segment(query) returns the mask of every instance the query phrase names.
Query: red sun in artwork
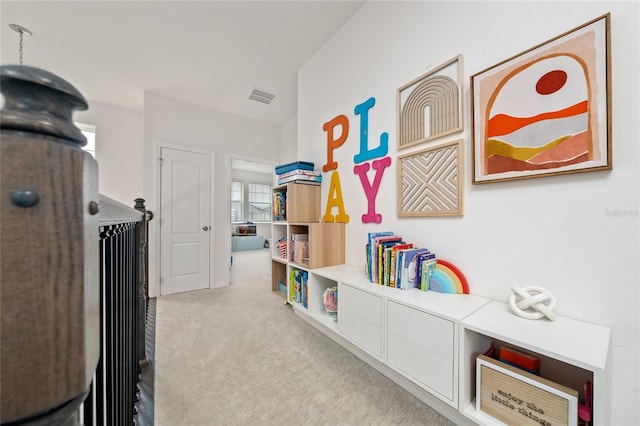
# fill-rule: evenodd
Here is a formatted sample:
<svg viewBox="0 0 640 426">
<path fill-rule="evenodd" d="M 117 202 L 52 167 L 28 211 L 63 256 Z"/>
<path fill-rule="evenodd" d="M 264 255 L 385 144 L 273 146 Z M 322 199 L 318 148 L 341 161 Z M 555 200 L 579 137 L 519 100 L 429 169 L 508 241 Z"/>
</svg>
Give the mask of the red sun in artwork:
<svg viewBox="0 0 640 426">
<path fill-rule="evenodd" d="M 556 92 L 562 88 L 565 84 L 567 80 L 567 72 L 560 70 L 554 70 L 549 72 L 544 75 L 537 81 L 536 88 L 537 93 L 544 95 L 548 95 Z"/>
</svg>

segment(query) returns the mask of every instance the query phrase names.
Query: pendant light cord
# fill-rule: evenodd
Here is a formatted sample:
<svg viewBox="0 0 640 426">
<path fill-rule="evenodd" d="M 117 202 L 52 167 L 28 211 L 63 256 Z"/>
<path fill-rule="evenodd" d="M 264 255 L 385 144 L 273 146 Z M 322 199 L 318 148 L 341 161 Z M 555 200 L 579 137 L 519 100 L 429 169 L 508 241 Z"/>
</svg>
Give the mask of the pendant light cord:
<svg viewBox="0 0 640 426">
<path fill-rule="evenodd" d="M 32 32 L 26 28 L 16 24 L 9 24 L 10 28 L 15 31 L 19 34 L 19 64 L 23 66 L 23 37 L 25 34 L 28 35 L 32 35 Z"/>
</svg>

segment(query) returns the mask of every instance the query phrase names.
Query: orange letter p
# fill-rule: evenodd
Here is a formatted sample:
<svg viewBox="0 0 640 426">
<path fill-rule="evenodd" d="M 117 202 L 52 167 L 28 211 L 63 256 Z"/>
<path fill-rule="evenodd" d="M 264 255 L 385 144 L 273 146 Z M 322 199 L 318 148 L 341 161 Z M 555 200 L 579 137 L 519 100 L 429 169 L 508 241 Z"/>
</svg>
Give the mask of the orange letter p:
<svg viewBox="0 0 640 426">
<path fill-rule="evenodd" d="M 344 115 L 339 115 L 324 124 L 323 128 L 327 133 L 327 163 L 323 167 L 323 172 L 326 172 L 337 169 L 338 163 L 333 160 L 333 150 L 343 145 L 347 138 L 349 131 L 349 125 L 348 118 Z M 339 138 L 335 139 L 334 136 L 334 128 L 339 124 L 342 128 L 342 132 Z"/>
</svg>

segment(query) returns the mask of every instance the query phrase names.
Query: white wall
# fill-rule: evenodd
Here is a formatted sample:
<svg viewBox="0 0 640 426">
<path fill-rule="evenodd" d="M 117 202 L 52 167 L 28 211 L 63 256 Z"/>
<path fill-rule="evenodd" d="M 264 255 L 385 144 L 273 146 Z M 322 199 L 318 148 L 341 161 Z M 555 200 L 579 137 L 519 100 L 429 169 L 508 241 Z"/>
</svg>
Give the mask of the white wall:
<svg viewBox="0 0 640 426">
<path fill-rule="evenodd" d="M 132 207 L 136 198 L 142 197 L 142 152 L 143 130 L 143 117 L 142 113 L 89 101 L 89 110 L 75 113 L 73 117 L 74 121 L 96 125 L 96 159 L 99 165 L 99 189 L 100 193 Z"/>
<path fill-rule="evenodd" d="M 298 160 L 297 153 L 297 118 L 293 118 L 282 126 L 281 131 L 280 153 L 279 164 L 284 164 Z M 275 179 L 275 172 L 274 174 L 274 181 Z"/>
<path fill-rule="evenodd" d="M 320 169 L 327 159 L 326 135 L 322 124 L 343 113 L 350 119 L 350 134 L 344 145 L 335 151 L 348 221 L 346 236 L 346 262 L 362 266 L 366 232 L 392 230 L 459 266 L 469 281 L 472 293 L 504 301 L 509 298 L 511 285 L 539 285 L 555 294 L 559 314 L 609 326 L 613 332 L 610 353 L 612 381 L 610 424 L 629 425 L 639 422 L 639 288 L 638 163 L 638 96 L 639 8 L 636 2 L 367 2 L 342 29 L 302 68 L 299 74 L 298 158 L 314 161 Z M 471 186 L 471 169 L 469 76 L 607 12 L 611 11 L 613 88 L 613 170 Z M 464 56 L 465 92 L 464 131 L 441 141 L 464 138 L 464 217 L 455 218 L 396 218 L 396 89 L 460 53 Z M 382 132 L 388 132 L 392 166 L 385 171 L 376 202 L 376 211 L 384 216 L 381 225 L 361 223 L 361 215 L 366 212 L 367 201 L 358 178 L 353 172 L 353 156 L 359 152 L 359 118 L 353 108 L 373 95 L 377 103 L 369 112 L 369 143 L 374 148 Z M 322 189 L 325 208 L 330 174 L 326 173 Z"/>
<path fill-rule="evenodd" d="M 280 128 L 251 121 L 197 106 L 183 103 L 151 93 L 145 93 L 144 104 L 143 186 L 143 193 L 147 203 L 147 208 L 157 212 L 158 206 L 157 157 L 159 144 L 188 147 L 215 152 L 214 184 L 213 241 L 212 257 L 214 264 L 214 277 L 212 277 L 212 287 L 228 285 L 229 281 L 230 247 L 230 198 L 229 185 L 231 173 L 230 166 L 230 156 L 236 154 L 243 159 L 248 152 L 255 159 L 259 159 L 276 164 L 279 158 Z M 149 273 L 150 295 L 155 296 L 159 294 L 158 281 L 157 247 L 158 221 L 153 220 L 150 224 L 150 269 Z"/>
</svg>

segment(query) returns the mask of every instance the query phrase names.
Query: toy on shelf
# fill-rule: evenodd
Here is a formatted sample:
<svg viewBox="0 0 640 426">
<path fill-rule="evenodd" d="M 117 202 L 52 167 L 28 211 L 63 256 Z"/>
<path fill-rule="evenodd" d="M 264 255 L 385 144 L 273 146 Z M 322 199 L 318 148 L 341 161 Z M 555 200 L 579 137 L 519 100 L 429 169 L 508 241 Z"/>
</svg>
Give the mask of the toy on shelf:
<svg viewBox="0 0 640 426">
<path fill-rule="evenodd" d="M 578 405 L 578 415 L 580 420 L 579 424 L 583 426 L 589 426 L 591 419 L 592 415 L 591 408 L 591 382 L 587 381 L 584 386 L 584 397 Z"/>
<path fill-rule="evenodd" d="M 429 289 L 436 292 L 454 294 L 469 294 L 469 288 L 468 283 L 465 277 L 459 269 L 451 263 L 440 259 L 438 259 L 429 283 Z"/>
<path fill-rule="evenodd" d="M 338 305 L 338 294 L 337 287 L 333 286 L 335 287 L 330 287 L 326 289 L 323 293 L 323 305 L 327 313 L 333 320 L 337 322 L 338 308 L 337 303 Z"/>
<path fill-rule="evenodd" d="M 509 304 L 513 312 L 520 317 L 527 319 L 538 319 L 545 317 L 551 320 L 555 320 L 556 316 L 554 310 L 556 301 L 553 295 L 544 288 L 533 286 L 529 286 L 522 288 L 513 285 L 512 289 L 513 293 L 510 298 Z"/>
</svg>

